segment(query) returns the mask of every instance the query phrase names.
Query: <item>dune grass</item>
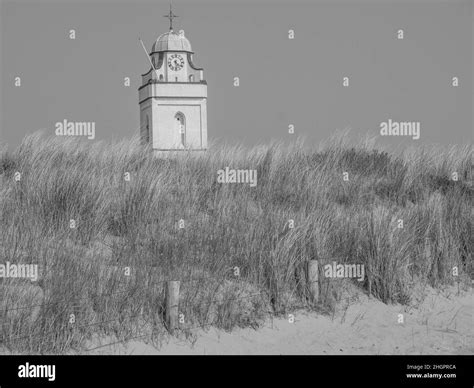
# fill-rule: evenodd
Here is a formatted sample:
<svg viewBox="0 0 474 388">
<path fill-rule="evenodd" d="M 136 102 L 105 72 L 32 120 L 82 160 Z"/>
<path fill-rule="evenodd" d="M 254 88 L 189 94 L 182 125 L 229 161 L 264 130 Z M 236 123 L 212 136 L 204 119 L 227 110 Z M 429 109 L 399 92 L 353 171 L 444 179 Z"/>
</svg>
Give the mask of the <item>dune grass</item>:
<svg viewBox="0 0 474 388">
<path fill-rule="evenodd" d="M 286 146 L 278 143 L 250 148 L 217 144 L 201 155 L 182 153 L 178 156 L 154 157 L 135 140 L 112 143 L 90 143 L 69 139 L 48 138 L 38 133 L 27 137 L 13 153 L 0 146 L 0 263 L 38 263 L 43 274 L 35 286 L 26 283 L 21 292 L 13 286 L 19 279 L 0 279 L 1 304 L 0 309 L 0 345 L 14 352 L 62 353 L 84 348 L 86 341 L 97 336 L 127 337 L 145 331 L 160 335 L 163 331 L 165 280 L 181 280 L 182 333 L 190 333 L 193 327 L 212 325 L 229 330 L 236 326 L 257 326 L 269 314 L 282 314 L 297 308 L 315 308 L 322 312 L 335 309 L 342 282 L 325 280 L 321 281 L 321 298 L 317 305 L 309 304 L 304 263 L 317 258 L 321 264 L 336 262 L 364 264 L 367 272 L 363 282 L 352 281 L 353 285 L 386 303 L 409 303 L 413 283 L 425 282 L 437 288 L 456 281 L 467 282 L 473 269 L 473 228 L 472 146 L 432 149 L 425 148 L 394 155 L 379 151 L 365 144 L 350 147 L 342 137 L 333 139 L 318 151 L 307 150 L 301 140 Z M 257 170 L 258 185 L 217 183 L 217 171 L 226 167 Z M 39 305 L 33 318 L 30 309 L 6 310 L 25 305 Z M 453 267 L 458 267 L 459 277 L 453 277 Z M 77 227 L 70 228 L 73 219 Z"/>
</svg>

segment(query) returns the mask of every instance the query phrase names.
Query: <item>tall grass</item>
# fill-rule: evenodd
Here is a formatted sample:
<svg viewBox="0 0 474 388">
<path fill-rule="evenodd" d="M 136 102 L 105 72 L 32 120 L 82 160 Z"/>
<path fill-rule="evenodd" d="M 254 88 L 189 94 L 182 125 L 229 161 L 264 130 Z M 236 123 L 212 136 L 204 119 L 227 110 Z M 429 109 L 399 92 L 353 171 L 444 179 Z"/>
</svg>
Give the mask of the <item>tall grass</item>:
<svg viewBox="0 0 474 388">
<path fill-rule="evenodd" d="M 43 352 L 65 352 L 82 347 L 94 335 L 126 336 L 145 328 L 156 333 L 163 332 L 164 279 L 182 280 L 180 310 L 184 317 L 183 329 L 208 324 L 231 330 L 234 326 L 257 326 L 268 313 L 279 314 L 298 307 L 309 307 L 304 267 L 307 260 L 316 258 L 323 264 L 332 262 L 365 264 L 367 275 L 363 282 L 353 282 L 364 291 L 385 302 L 408 303 L 413 282 L 426 282 L 436 286 L 454 282 L 452 271 L 456 265 L 463 280 L 473 271 L 473 230 L 472 146 L 443 149 L 422 149 L 393 156 L 364 144 L 349 147 L 343 137 L 330 142 L 318 152 L 306 149 L 301 141 L 286 145 L 274 143 L 249 149 L 240 146 L 214 145 L 203 155 L 185 154 L 155 157 L 136 140 L 113 143 L 89 143 L 68 139 L 46 138 L 38 133 L 26 138 L 14 153 L 0 147 L 0 263 L 39 263 L 43 273 L 38 297 L 28 284 L 20 292 L 10 285 L 18 284 L 18 279 L 4 279 L 0 285 L 2 295 L 0 344 L 14 351 Z M 226 167 L 257 170 L 258 185 L 217 183 L 217 171 Z M 327 311 L 335 308 L 338 283 L 324 281 L 320 303 L 316 308 Z M 5 309 L 28 303 L 39 299 L 41 306 L 33 320 L 30 309 L 12 312 Z M 131 277 L 123 274 L 124 267 L 131 268 Z M 14 180 L 16 171 L 22 173 L 19 181 Z M 457 172 L 459 180 L 452 180 L 452 172 Z M 75 220 L 77 228 L 70 228 L 70 220 Z M 348 172 L 349 180 L 343 181 L 343 172 Z M 184 228 L 179 228 L 179 220 L 184 220 Z M 289 228 L 289 220 L 294 220 L 294 228 Z M 398 220 L 403 220 L 403 228 L 398 228 Z M 123 179 L 128 171 L 131 181 Z M 241 276 L 234 276 L 237 266 Z"/>
</svg>

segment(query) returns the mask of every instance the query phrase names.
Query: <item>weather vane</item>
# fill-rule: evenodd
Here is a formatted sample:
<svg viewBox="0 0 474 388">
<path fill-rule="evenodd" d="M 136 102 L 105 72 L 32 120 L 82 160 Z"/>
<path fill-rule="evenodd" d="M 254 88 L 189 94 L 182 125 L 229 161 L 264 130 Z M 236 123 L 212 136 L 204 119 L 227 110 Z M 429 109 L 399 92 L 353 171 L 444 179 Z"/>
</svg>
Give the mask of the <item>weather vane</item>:
<svg viewBox="0 0 474 388">
<path fill-rule="evenodd" d="M 173 20 L 173 18 L 176 18 L 180 16 L 173 14 L 172 9 L 171 3 L 170 5 L 170 9 L 169 14 L 162 16 L 168 18 L 170 22 L 170 31 L 173 30 L 173 24 L 172 26 Z"/>
</svg>

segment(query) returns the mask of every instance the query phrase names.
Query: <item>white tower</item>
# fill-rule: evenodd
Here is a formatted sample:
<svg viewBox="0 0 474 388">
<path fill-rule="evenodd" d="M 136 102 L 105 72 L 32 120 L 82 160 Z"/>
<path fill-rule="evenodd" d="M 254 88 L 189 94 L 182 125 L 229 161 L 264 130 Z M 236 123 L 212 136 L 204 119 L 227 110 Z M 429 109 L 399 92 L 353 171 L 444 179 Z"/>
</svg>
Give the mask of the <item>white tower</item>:
<svg viewBox="0 0 474 388">
<path fill-rule="evenodd" d="M 196 66 L 192 61 L 193 53 L 189 40 L 184 36 L 184 31 L 174 32 L 172 24 L 173 18 L 178 16 L 173 14 L 170 7 L 170 14 L 165 16 L 170 19 L 170 30 L 158 37 L 149 54 L 153 67 L 146 73 L 142 75 L 142 85 L 139 89 L 140 123 L 140 133 L 143 144 L 151 143 L 153 150 L 158 151 L 201 150 L 207 150 L 207 84 L 203 77 L 203 69 Z"/>
</svg>

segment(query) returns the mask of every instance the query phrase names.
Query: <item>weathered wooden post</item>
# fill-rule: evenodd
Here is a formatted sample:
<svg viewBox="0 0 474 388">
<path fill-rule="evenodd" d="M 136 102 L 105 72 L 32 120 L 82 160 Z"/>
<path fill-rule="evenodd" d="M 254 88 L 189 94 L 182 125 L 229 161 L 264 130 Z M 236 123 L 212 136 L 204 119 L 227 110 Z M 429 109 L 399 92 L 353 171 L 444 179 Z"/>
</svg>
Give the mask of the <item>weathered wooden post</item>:
<svg viewBox="0 0 474 388">
<path fill-rule="evenodd" d="M 319 286 L 318 265 L 318 261 L 316 260 L 309 260 L 308 263 L 308 284 L 312 302 L 315 303 L 319 301 Z"/>
<path fill-rule="evenodd" d="M 167 281 L 166 298 L 166 309 L 165 313 L 166 323 L 168 330 L 172 335 L 178 326 L 179 296 L 180 281 Z"/>
</svg>

